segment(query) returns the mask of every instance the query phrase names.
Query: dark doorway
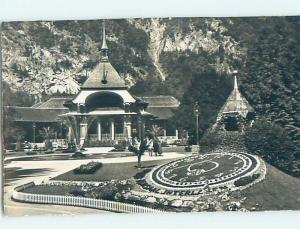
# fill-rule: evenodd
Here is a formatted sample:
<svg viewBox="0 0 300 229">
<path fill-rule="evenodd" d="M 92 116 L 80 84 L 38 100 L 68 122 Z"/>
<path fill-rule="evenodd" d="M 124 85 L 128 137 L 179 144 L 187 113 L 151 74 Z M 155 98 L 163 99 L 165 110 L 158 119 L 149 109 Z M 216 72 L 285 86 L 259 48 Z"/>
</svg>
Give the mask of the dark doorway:
<svg viewBox="0 0 300 229">
<path fill-rule="evenodd" d="M 87 111 L 90 111 L 99 108 L 118 107 L 122 108 L 123 106 L 123 101 L 122 97 L 117 94 L 108 92 L 102 92 L 100 93 L 96 93 L 89 96 L 86 101 L 86 107 Z"/>
<path fill-rule="evenodd" d="M 234 117 L 227 117 L 225 120 L 225 129 L 228 131 L 238 131 L 239 129 L 239 127 L 237 119 Z"/>
</svg>

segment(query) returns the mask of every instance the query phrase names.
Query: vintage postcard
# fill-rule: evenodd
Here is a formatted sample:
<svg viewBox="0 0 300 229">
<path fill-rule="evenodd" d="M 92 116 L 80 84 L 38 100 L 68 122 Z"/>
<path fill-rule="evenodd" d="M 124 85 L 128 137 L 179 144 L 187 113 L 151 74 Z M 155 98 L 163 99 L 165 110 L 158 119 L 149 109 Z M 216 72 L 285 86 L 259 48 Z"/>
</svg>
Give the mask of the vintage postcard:
<svg viewBox="0 0 300 229">
<path fill-rule="evenodd" d="M 4 215 L 11 216 L 54 214 L 119 213 L 151 213 L 237 211 L 246 212 L 276 210 L 300 210 L 300 17 L 295 17 L 162 18 L 50 21 L 2 22 L 1 27 L 2 79 L 2 115 L 3 130 L 2 137 L 4 185 Z"/>
</svg>

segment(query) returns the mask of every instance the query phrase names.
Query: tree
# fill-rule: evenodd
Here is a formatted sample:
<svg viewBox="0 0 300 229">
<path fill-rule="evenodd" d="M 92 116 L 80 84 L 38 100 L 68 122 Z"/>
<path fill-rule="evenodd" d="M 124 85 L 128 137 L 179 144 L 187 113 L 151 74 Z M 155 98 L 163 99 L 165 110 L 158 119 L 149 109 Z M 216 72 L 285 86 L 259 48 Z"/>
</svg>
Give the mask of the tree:
<svg viewBox="0 0 300 229">
<path fill-rule="evenodd" d="M 15 142 L 16 142 L 18 138 L 17 136 L 22 136 L 19 138 L 19 142 L 20 141 L 24 139 L 25 133 L 24 129 L 18 126 L 15 122 L 15 118 L 18 114 L 15 109 L 14 109 L 10 106 L 30 106 L 32 105 L 34 101 L 33 97 L 28 95 L 24 92 L 20 91 L 14 91 L 10 89 L 9 85 L 5 82 L 3 82 L 3 88 L 2 86 L 3 94 L 3 135 L 4 145 L 6 149 L 10 148 L 10 143 Z"/>
<path fill-rule="evenodd" d="M 55 132 L 56 132 L 54 128 L 52 128 L 50 126 L 42 128 L 42 130 L 40 130 L 40 135 L 42 135 L 44 137 L 45 141 L 45 147 L 47 150 L 51 150 L 52 148 L 52 144 L 50 140 L 52 138 L 55 136 Z"/>
<path fill-rule="evenodd" d="M 291 138 L 287 133 L 285 129 L 265 118 L 262 118 L 254 122 L 253 126 L 246 129 L 245 134 L 245 143 L 250 153 L 253 153 L 258 155 L 271 164 L 286 172 L 292 172 L 293 166 L 293 162 L 295 159 L 296 148 Z"/>
<path fill-rule="evenodd" d="M 22 149 L 22 141 L 24 140 L 25 132 L 23 129 L 19 128 L 13 128 L 12 131 L 13 132 L 15 141 L 16 141 L 16 145 L 15 150 L 17 151 L 21 151 Z"/>
<path fill-rule="evenodd" d="M 147 131 L 147 135 L 148 134 L 150 138 L 156 138 L 161 135 L 161 134 L 163 130 L 163 128 L 156 125 L 152 125 L 150 130 Z"/>
<path fill-rule="evenodd" d="M 196 74 L 192 77 L 190 89 L 184 93 L 178 112 L 176 111 L 175 115 L 172 119 L 173 123 L 180 129 L 187 129 L 192 137 L 191 141 L 194 145 L 196 142 L 196 129 L 195 116 L 193 115 L 195 102 L 198 102 L 200 111 L 199 116 L 199 133 L 201 137 L 207 129 L 214 123 L 218 112 L 221 107 L 225 102 L 231 90 L 232 86 L 232 79 L 225 75 L 221 75 L 217 74 L 214 70 L 208 69 L 207 71 L 200 73 Z"/>
</svg>

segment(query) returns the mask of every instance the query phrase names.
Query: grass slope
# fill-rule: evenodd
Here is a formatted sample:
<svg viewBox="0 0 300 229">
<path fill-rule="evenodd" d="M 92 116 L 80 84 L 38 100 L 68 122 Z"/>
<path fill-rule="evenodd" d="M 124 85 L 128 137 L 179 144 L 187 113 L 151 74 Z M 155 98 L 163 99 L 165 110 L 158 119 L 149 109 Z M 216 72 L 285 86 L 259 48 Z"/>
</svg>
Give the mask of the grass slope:
<svg viewBox="0 0 300 229">
<path fill-rule="evenodd" d="M 258 204 L 257 210 L 300 210 L 300 180 L 282 172 L 274 167 L 266 163 L 267 169 L 266 178 L 262 181 L 249 188 L 246 189 L 241 192 L 242 196 L 248 197 L 243 205 L 249 210 Z M 139 171 L 136 167 L 136 162 L 125 163 L 104 164 L 102 168 L 92 175 L 81 174 L 83 175 L 74 174 L 72 170 L 53 178 L 53 180 L 63 180 L 86 181 L 107 181 L 113 179 L 126 179 L 131 178 L 141 171 L 151 169 L 160 164 L 165 163 L 172 160 L 162 160 L 158 161 L 151 161 L 143 162 L 143 168 Z"/>
<path fill-rule="evenodd" d="M 282 172 L 274 167 L 266 163 L 267 168 L 267 172 L 265 180 L 249 188 L 242 191 L 243 195 L 247 197 L 246 202 L 245 200 L 246 207 L 250 209 L 253 206 L 258 203 L 261 207 L 260 210 L 300 210 L 300 180 Z"/>
</svg>

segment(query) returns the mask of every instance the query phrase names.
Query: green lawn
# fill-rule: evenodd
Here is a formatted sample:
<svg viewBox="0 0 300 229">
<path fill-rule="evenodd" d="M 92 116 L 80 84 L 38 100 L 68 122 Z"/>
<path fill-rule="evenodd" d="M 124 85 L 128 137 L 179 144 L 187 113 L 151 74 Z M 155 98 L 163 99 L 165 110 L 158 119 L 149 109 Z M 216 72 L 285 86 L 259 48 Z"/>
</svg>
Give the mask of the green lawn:
<svg viewBox="0 0 300 229">
<path fill-rule="evenodd" d="M 246 197 L 246 201 L 243 205 L 249 210 L 257 204 L 259 204 L 258 210 L 300 210 L 300 180 L 282 172 L 274 167 L 266 163 L 267 169 L 266 179 L 253 186 L 248 188 L 241 192 L 242 196 Z M 142 163 L 143 168 L 139 170 L 136 167 L 136 162 L 126 163 L 118 163 L 106 164 L 94 174 L 90 175 L 78 175 L 70 171 L 53 178 L 53 180 L 63 180 L 86 181 L 108 181 L 112 179 L 126 179 L 134 177 L 138 173 L 144 170 L 148 170 L 156 166 L 173 160 L 161 160 L 159 161 L 148 161 Z"/>
<path fill-rule="evenodd" d="M 267 169 L 266 179 L 251 187 L 246 189 L 242 192 L 247 198 L 245 202 L 246 206 L 250 208 L 249 209 L 257 203 L 262 206 L 259 210 L 300 210 L 300 179 L 296 178 L 284 173 L 272 166 L 266 163 Z"/>
<path fill-rule="evenodd" d="M 103 164 L 103 167 L 101 168 L 93 174 L 74 174 L 72 170 L 51 179 L 53 180 L 57 180 L 78 181 L 97 181 L 95 182 L 108 181 L 114 179 L 128 179 L 133 177 L 137 173 L 142 171 L 146 169 L 150 169 L 156 166 L 167 162 L 172 160 L 157 160 L 155 161 L 148 161 L 142 162 L 142 167 L 143 168 L 139 169 L 136 167 L 137 163 L 135 162 L 123 163 L 115 163 Z"/>
</svg>

